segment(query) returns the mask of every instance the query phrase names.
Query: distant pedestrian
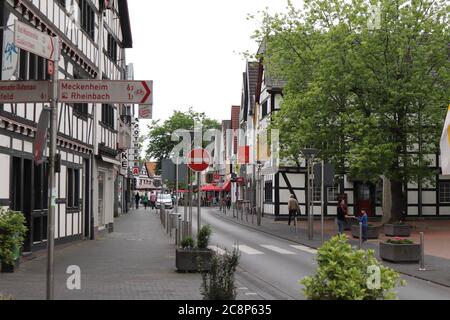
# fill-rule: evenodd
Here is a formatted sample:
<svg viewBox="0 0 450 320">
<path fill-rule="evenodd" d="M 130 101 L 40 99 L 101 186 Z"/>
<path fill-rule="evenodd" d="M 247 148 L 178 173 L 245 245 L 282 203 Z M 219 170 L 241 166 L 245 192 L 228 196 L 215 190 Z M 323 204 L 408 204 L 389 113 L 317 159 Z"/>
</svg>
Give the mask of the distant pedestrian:
<svg viewBox="0 0 450 320">
<path fill-rule="evenodd" d="M 297 222 L 297 214 L 301 213 L 300 212 L 300 209 L 298 201 L 296 199 L 295 195 L 292 194 L 290 197 L 288 204 L 289 218 L 289 220 L 288 225 L 290 226 L 292 221 L 292 217 L 294 217 L 295 221 L 294 221 L 296 226 Z"/>
<path fill-rule="evenodd" d="M 337 219 L 338 231 L 339 235 L 345 234 L 344 233 L 345 229 L 346 219 L 350 217 L 347 214 L 347 208 L 345 200 L 341 200 L 339 203 L 337 210 Z"/>
<path fill-rule="evenodd" d="M 369 227 L 367 211 L 366 209 L 362 209 L 361 212 L 361 214 L 359 218 L 355 218 L 362 224 L 362 233 L 363 242 L 367 242 L 368 240 L 368 225 Z"/>
<path fill-rule="evenodd" d="M 138 192 L 136 192 L 135 199 L 136 210 L 140 209 L 139 208 L 140 196 Z"/>
<path fill-rule="evenodd" d="M 231 209 L 232 200 L 231 202 L 231 196 L 228 195 L 227 198 L 226 202 L 227 210 L 230 211 Z"/>
<path fill-rule="evenodd" d="M 145 210 L 147 210 L 148 205 L 148 201 L 149 201 L 147 193 L 145 193 L 143 197 L 143 200 L 142 201 L 144 205 Z"/>
<path fill-rule="evenodd" d="M 152 192 L 150 196 L 150 205 L 153 210 L 157 209 L 156 208 L 156 203 L 157 199 L 156 194 Z"/>
</svg>

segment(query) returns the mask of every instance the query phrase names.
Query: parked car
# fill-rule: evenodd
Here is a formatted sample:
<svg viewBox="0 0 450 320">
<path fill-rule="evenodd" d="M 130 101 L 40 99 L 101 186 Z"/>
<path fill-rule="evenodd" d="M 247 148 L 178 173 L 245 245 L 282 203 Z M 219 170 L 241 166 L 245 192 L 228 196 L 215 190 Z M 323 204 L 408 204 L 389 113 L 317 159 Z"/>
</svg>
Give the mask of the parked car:
<svg viewBox="0 0 450 320">
<path fill-rule="evenodd" d="M 168 209 L 173 209 L 173 203 L 172 196 L 169 194 L 159 194 L 157 198 L 156 205 L 156 206 L 158 209 L 162 207 L 160 206 L 163 205 Z"/>
</svg>

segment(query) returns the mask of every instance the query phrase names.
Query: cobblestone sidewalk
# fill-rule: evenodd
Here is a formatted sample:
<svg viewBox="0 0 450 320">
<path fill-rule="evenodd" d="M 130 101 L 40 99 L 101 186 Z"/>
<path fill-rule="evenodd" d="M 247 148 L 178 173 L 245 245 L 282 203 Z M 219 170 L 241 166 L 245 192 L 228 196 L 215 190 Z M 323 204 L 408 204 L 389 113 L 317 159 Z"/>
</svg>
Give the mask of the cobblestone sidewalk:
<svg viewBox="0 0 450 320">
<path fill-rule="evenodd" d="M 124 216 L 116 220 L 115 228 L 116 232 L 94 241 L 83 241 L 64 247 L 57 247 L 55 254 L 55 299 L 60 300 L 198 300 L 202 299 L 200 292 L 201 278 L 200 274 L 182 274 L 175 272 L 175 248 L 161 228 L 159 217 L 153 212 L 140 210 Z M 13 274 L 0 274 L 0 293 L 7 295 L 12 295 L 19 300 L 40 300 L 45 299 L 46 256 L 41 256 L 22 264 L 17 272 Z M 69 276 L 66 271 L 69 266 L 80 266 L 82 275 L 81 280 L 81 291 L 68 291 L 66 283 Z M 247 291 L 239 290 L 238 299 L 265 299 L 262 295 L 253 295 L 249 296 Z M 237 282 L 237 287 L 243 287 L 242 283 Z"/>
</svg>

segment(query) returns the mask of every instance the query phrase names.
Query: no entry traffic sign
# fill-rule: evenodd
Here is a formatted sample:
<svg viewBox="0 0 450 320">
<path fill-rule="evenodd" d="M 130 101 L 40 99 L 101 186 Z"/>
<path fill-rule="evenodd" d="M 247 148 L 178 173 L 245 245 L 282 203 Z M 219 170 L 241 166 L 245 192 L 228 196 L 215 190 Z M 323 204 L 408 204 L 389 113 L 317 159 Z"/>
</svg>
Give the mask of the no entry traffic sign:
<svg viewBox="0 0 450 320">
<path fill-rule="evenodd" d="M 140 104 L 153 105 L 153 81 L 131 81 L 89 80 L 59 80 L 59 101 L 66 103 L 98 103 L 111 104 L 115 103 L 122 104 Z"/>
<path fill-rule="evenodd" d="M 190 153 L 188 157 L 188 167 L 192 170 L 196 172 L 200 172 L 204 171 L 209 167 L 210 161 L 210 156 L 208 152 L 204 149 L 195 149 L 190 152 Z"/>
</svg>

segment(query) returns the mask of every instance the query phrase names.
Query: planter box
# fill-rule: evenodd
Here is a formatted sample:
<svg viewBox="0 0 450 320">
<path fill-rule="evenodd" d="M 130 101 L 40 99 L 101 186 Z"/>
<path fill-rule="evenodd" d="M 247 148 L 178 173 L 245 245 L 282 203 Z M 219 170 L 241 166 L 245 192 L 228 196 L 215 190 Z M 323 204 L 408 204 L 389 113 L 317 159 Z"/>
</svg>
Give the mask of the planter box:
<svg viewBox="0 0 450 320">
<path fill-rule="evenodd" d="M 386 224 L 384 227 L 384 232 L 386 236 L 391 237 L 410 237 L 411 235 L 411 226 L 407 225 L 402 225 Z"/>
<path fill-rule="evenodd" d="M 346 219 L 346 221 L 344 225 L 344 230 L 347 231 L 352 231 L 353 226 L 356 226 L 360 224 L 355 220 L 353 219 Z"/>
<path fill-rule="evenodd" d="M 380 243 L 380 258 L 386 261 L 397 263 L 412 263 L 419 262 L 421 258 L 421 246 L 417 244 L 398 244 Z"/>
<path fill-rule="evenodd" d="M 367 235 L 368 239 L 374 240 L 379 238 L 379 233 L 380 235 L 379 228 L 380 227 L 369 226 L 367 231 Z M 357 239 L 359 239 L 360 233 L 360 229 L 359 225 L 353 225 L 352 228 L 352 236 Z"/>
<path fill-rule="evenodd" d="M 212 250 L 184 249 L 176 249 L 176 267 L 178 271 L 185 272 L 205 272 L 210 271 L 211 265 L 211 260 L 213 256 L 214 252 Z"/>
</svg>

